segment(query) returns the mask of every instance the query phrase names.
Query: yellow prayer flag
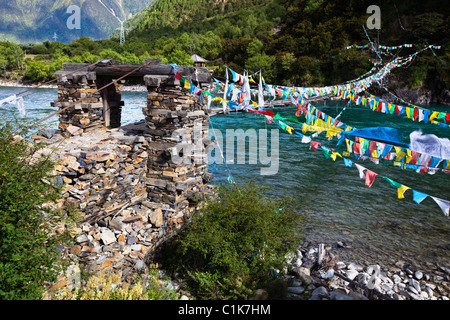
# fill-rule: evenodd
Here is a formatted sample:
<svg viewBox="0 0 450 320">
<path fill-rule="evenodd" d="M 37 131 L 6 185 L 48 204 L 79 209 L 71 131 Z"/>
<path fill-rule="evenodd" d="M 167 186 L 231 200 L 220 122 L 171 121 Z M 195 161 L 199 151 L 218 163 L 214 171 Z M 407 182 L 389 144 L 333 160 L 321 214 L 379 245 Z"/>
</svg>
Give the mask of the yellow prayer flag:
<svg viewBox="0 0 450 320">
<path fill-rule="evenodd" d="M 190 89 L 190 86 L 191 88 L 190 82 L 186 81 L 185 80 L 184 88 L 186 89 Z"/>
<path fill-rule="evenodd" d="M 403 199 L 404 198 L 404 194 L 406 190 L 411 189 L 411 188 L 404 185 L 401 186 L 401 187 L 397 189 L 398 191 L 398 197 L 399 199 Z"/>
<path fill-rule="evenodd" d="M 407 118 L 411 119 L 410 112 L 410 108 L 409 107 L 405 107 L 406 111 Z"/>
<path fill-rule="evenodd" d="M 335 161 L 337 156 L 341 157 L 342 159 L 342 157 L 339 153 L 335 152 L 332 152 L 331 157 L 333 160 L 334 161 Z"/>
<path fill-rule="evenodd" d="M 310 126 L 304 123 L 303 122 L 302 128 L 302 132 L 305 133 L 309 131 L 309 128 Z"/>
<path fill-rule="evenodd" d="M 286 126 L 286 130 L 289 134 L 293 134 L 292 133 L 293 128 L 287 125 Z"/>
<path fill-rule="evenodd" d="M 371 155 L 373 158 L 377 158 L 377 150 L 374 150 L 371 154 Z"/>
<path fill-rule="evenodd" d="M 406 162 L 407 163 L 411 163 L 409 162 L 413 159 L 412 158 L 411 150 L 407 149 Z"/>
<path fill-rule="evenodd" d="M 436 111 L 434 112 L 433 112 L 429 119 L 431 121 L 435 119 L 439 114 L 440 113 Z"/>
</svg>

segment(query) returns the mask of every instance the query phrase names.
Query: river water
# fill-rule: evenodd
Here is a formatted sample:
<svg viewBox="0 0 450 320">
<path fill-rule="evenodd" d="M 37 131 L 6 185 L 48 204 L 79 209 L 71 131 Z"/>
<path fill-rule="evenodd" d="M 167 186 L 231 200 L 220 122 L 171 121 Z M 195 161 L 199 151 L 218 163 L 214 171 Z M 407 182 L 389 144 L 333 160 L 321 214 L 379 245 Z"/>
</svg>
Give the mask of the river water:
<svg viewBox="0 0 450 320">
<path fill-rule="evenodd" d="M 350 247 L 336 251 L 339 257 L 345 261 L 354 262 L 364 265 L 376 263 L 387 266 L 401 260 L 415 265 L 426 271 L 431 271 L 438 266 L 450 267 L 450 221 L 430 196 L 420 204 L 413 203 L 411 190 L 405 191 L 405 199 L 398 199 L 397 190 L 388 184 L 381 176 L 385 176 L 411 188 L 442 199 L 450 200 L 450 175 L 439 170 L 434 176 L 427 173 L 420 174 L 411 169 L 403 170 L 390 164 L 375 164 L 368 160 L 354 161 L 379 174 L 370 188 L 366 186 L 355 167 L 345 167 L 343 160 L 339 158 L 334 162 L 325 158 L 322 152 L 310 150 L 309 145 L 302 143 L 299 137 L 279 130 L 279 165 L 277 173 L 272 175 L 261 175 L 262 164 L 235 164 L 232 160 L 225 164 L 210 166 L 209 171 L 214 173 L 213 184 L 227 183 L 228 169 L 237 184 L 253 178 L 255 182 L 270 186 L 273 194 L 293 196 L 299 203 L 299 211 L 307 217 L 303 229 L 306 239 L 314 244 L 322 243 L 334 247 L 339 240 L 349 243 Z M 360 128 L 384 126 L 396 128 L 402 132 L 405 142 L 409 142 L 409 133 L 420 128 L 424 133 L 434 134 L 442 138 L 450 138 L 450 128 L 443 128 L 436 125 L 414 122 L 406 118 L 374 112 L 365 107 L 353 106 L 343 112 L 340 120 L 353 127 Z M 226 129 L 269 129 L 279 129 L 276 124 L 268 124 L 263 116 L 249 113 L 232 113 L 228 115 L 218 115 L 211 117 L 214 130 L 210 127 L 210 135 L 222 133 L 225 138 Z M 49 103 L 57 99 L 56 89 L 37 89 L 24 97 L 27 117 L 40 119 L 56 111 Z M 125 102 L 122 113 L 122 124 L 129 124 L 144 118 L 141 110 L 146 102 L 146 92 L 123 92 L 122 97 Z M 313 103 L 322 111 L 334 118 L 343 108 L 345 104 L 339 100 Z M 294 116 L 295 106 L 274 107 L 274 111 L 285 117 Z M 0 100 L 25 89 L 0 87 Z M 337 140 L 329 141 L 320 135 L 315 141 L 322 142 L 323 146 L 336 147 Z M 432 110 L 450 112 L 449 106 L 422 106 Z M 48 126 L 56 128 L 58 120 L 57 116 L 45 121 Z M 6 110 L 16 110 L 14 105 L 0 106 L 0 114 Z M 299 125 L 287 123 L 297 129 Z"/>
</svg>

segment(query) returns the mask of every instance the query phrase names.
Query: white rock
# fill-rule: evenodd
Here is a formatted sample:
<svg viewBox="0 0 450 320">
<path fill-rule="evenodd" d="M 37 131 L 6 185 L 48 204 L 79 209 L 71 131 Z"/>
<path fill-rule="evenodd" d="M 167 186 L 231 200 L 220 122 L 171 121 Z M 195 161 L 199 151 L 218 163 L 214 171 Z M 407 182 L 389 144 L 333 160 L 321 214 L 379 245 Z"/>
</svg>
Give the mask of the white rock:
<svg viewBox="0 0 450 320">
<path fill-rule="evenodd" d="M 88 240 L 88 238 L 86 234 L 80 234 L 76 239 L 77 243 L 87 242 Z"/>
<path fill-rule="evenodd" d="M 363 267 L 359 265 L 352 263 L 350 263 L 347 267 L 347 269 L 353 269 L 359 272 L 363 271 Z"/>
<path fill-rule="evenodd" d="M 410 279 L 409 284 L 411 286 L 415 288 L 418 293 L 419 291 L 419 294 L 421 290 L 420 285 L 418 281 L 414 279 Z"/>
<path fill-rule="evenodd" d="M 334 275 L 334 269 L 329 269 L 326 273 L 320 272 L 322 278 L 327 279 L 332 278 Z"/>
<path fill-rule="evenodd" d="M 83 129 L 79 127 L 71 125 L 70 125 L 65 129 L 72 135 L 80 135 L 83 131 Z"/>
<path fill-rule="evenodd" d="M 339 269 L 342 269 L 346 267 L 346 264 L 344 262 L 340 261 L 336 263 L 336 267 Z"/>
<path fill-rule="evenodd" d="M 420 293 L 416 290 L 417 289 L 412 286 L 408 286 L 408 290 L 417 295 Z"/>
<path fill-rule="evenodd" d="M 115 235 L 110 229 L 106 228 L 102 228 L 102 231 L 100 236 L 102 241 L 106 245 L 116 242 L 116 238 Z"/>
<path fill-rule="evenodd" d="M 139 244 L 133 244 L 135 245 L 131 245 L 131 250 L 134 251 L 140 251 L 141 249 L 141 245 Z"/>
<path fill-rule="evenodd" d="M 429 297 L 428 293 L 424 291 L 420 292 L 420 295 L 422 299 L 427 300 Z"/>
<path fill-rule="evenodd" d="M 429 289 L 435 290 L 436 289 L 436 285 L 435 285 L 431 283 L 426 283 L 425 286 L 431 288 Z"/>
<path fill-rule="evenodd" d="M 189 299 L 186 295 L 182 295 L 180 298 L 180 300 L 189 300 Z"/>
<path fill-rule="evenodd" d="M 359 272 L 354 269 L 350 269 L 346 271 L 346 277 L 350 279 L 350 280 L 354 280 L 359 273 Z"/>
<path fill-rule="evenodd" d="M 393 278 L 393 282 L 396 284 L 397 284 L 401 283 L 402 279 L 396 274 L 391 278 Z"/>
<path fill-rule="evenodd" d="M 423 273 L 419 271 L 417 271 L 414 273 L 414 277 L 418 280 L 422 279 L 423 275 Z"/>
</svg>

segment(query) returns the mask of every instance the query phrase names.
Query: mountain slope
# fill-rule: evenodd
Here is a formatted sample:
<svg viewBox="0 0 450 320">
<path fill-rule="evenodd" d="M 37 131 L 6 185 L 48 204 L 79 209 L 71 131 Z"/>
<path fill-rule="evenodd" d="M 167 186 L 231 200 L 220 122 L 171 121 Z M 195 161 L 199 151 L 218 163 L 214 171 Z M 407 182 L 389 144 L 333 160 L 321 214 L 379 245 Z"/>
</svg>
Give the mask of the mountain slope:
<svg viewBox="0 0 450 320">
<path fill-rule="evenodd" d="M 166 57 L 176 50 L 184 51 L 189 55 L 198 54 L 209 60 L 222 60 L 230 67 L 241 73 L 244 68 L 252 72 L 262 69 L 267 78 L 277 83 L 311 85 L 325 85 L 344 82 L 358 77 L 371 69 L 373 60 L 378 58 L 371 50 L 343 49 L 353 44 L 364 45 L 369 43 L 369 39 L 382 45 L 393 46 L 407 43 L 418 44 L 412 49 L 407 48 L 399 51 L 400 56 L 410 54 L 430 44 L 447 45 L 435 53 L 441 57 L 437 59 L 430 50 L 421 54 L 408 69 L 394 71 L 406 74 L 406 83 L 411 86 L 419 86 L 423 84 L 431 79 L 439 79 L 449 89 L 448 77 L 450 52 L 448 45 L 448 32 L 450 25 L 448 10 L 439 0 L 424 1 L 420 0 L 401 1 L 395 0 L 378 1 L 372 0 L 342 0 L 338 1 L 312 0 L 159 0 L 130 21 L 131 30 L 126 41 L 137 44 L 145 43 L 145 50 Z M 381 30 L 367 28 L 368 15 L 367 10 L 370 5 L 378 5 L 381 10 Z M 225 71 L 222 64 L 218 71 Z"/>
<path fill-rule="evenodd" d="M 59 0 L 55 1 L 49 0 L 0 0 L 0 39 L 20 43 L 34 43 L 46 41 L 54 41 L 53 37 L 55 33 L 58 41 L 69 43 L 83 36 L 96 40 L 107 38 L 114 30 L 120 26 L 118 19 L 123 20 L 128 19 L 151 3 L 153 0 L 136 1 L 130 0 Z M 68 29 L 67 22 L 72 15 L 72 11 L 67 12 L 69 5 L 77 5 L 80 9 L 80 29 Z"/>
</svg>

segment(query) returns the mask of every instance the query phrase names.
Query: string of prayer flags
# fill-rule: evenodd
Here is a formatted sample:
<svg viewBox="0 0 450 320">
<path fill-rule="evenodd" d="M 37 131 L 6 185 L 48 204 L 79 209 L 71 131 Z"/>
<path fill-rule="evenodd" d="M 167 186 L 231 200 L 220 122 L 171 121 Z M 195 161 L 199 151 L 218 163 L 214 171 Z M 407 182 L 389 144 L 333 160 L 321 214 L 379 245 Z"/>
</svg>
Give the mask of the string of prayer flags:
<svg viewBox="0 0 450 320">
<path fill-rule="evenodd" d="M 379 101 L 379 98 L 373 97 L 363 97 L 355 98 L 355 104 L 359 106 L 360 105 L 368 107 L 370 110 L 391 115 L 396 114 L 397 116 L 401 116 L 406 115 L 407 118 L 413 121 L 423 122 L 428 123 L 439 125 L 445 127 L 450 126 L 445 123 L 450 121 L 450 112 L 444 112 L 434 111 L 426 109 L 416 106 L 403 106 Z M 352 99 L 356 96 L 354 94 L 346 97 Z M 443 123 L 436 120 L 443 120 Z M 336 95 L 338 97 L 340 96 Z"/>
<path fill-rule="evenodd" d="M 361 179 L 364 179 L 366 186 L 371 187 L 379 174 L 372 171 L 359 164 L 356 163 L 344 157 L 333 149 L 322 146 L 320 142 L 310 140 L 303 140 L 304 135 L 295 131 L 294 132 L 302 138 L 302 142 L 309 143 L 311 148 L 316 151 L 320 148 L 326 158 L 334 160 L 335 162 L 338 156 L 342 158 L 346 167 L 352 167 L 354 164 L 358 171 Z M 397 195 L 399 199 L 405 198 L 405 192 L 412 189 L 414 202 L 421 203 L 428 195 L 422 192 L 413 189 L 407 186 L 397 182 L 385 176 L 380 176 L 392 186 L 397 189 Z M 449 216 L 450 212 L 450 201 L 431 196 L 430 197 L 438 204 L 445 216 Z M 282 122 L 283 121 L 278 120 L 281 127 L 291 134 L 293 133 L 286 129 L 287 125 Z M 362 138 L 358 140 L 364 139 Z"/>
<path fill-rule="evenodd" d="M 406 195 L 404 195 L 407 190 L 412 190 L 413 194 L 413 201 L 419 204 L 426 198 L 431 197 L 439 206 L 445 215 L 449 217 L 450 209 L 450 201 L 445 200 L 431 196 L 422 192 L 415 190 L 409 187 L 395 181 L 385 176 L 380 176 L 385 180 L 393 187 L 397 189 L 398 199 L 404 199 Z M 350 167 L 354 164 L 358 170 L 360 178 L 365 180 L 365 185 L 369 187 L 373 185 L 375 178 L 378 174 L 346 158 L 343 158 L 346 167 Z M 324 153 L 329 160 L 330 157 L 329 152 Z M 330 149 L 325 149 L 328 151 Z"/>
</svg>

